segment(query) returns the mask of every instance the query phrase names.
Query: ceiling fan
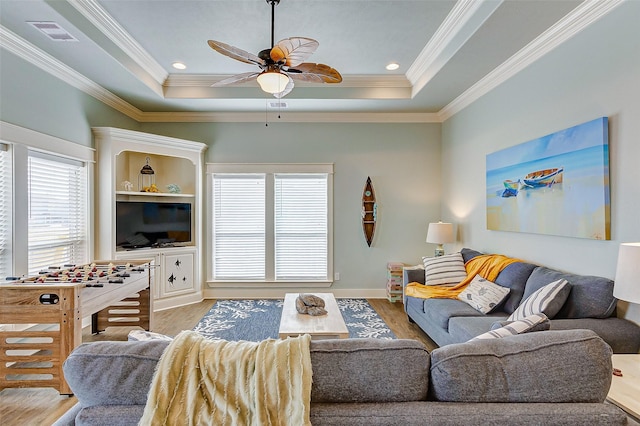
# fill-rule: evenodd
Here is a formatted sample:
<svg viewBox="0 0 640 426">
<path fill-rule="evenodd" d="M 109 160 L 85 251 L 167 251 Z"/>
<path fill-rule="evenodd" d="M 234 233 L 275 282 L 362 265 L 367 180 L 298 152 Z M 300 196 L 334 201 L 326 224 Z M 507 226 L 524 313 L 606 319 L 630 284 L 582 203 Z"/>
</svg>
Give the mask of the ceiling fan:
<svg viewBox="0 0 640 426">
<path fill-rule="evenodd" d="M 315 40 L 303 37 L 295 37 L 283 39 L 276 44 L 274 42 L 274 21 L 275 7 L 281 0 L 265 0 L 271 7 L 271 48 L 263 50 L 256 55 L 222 42 L 208 39 L 209 46 L 216 51 L 224 55 L 242 62 L 257 65 L 261 71 L 244 73 L 227 78 L 213 84 L 212 87 L 243 83 L 256 78 L 262 90 L 278 98 L 282 98 L 294 89 L 294 80 L 321 83 L 338 83 L 342 82 L 342 77 L 338 71 L 328 65 L 302 62 L 318 49 L 319 43 Z"/>
</svg>

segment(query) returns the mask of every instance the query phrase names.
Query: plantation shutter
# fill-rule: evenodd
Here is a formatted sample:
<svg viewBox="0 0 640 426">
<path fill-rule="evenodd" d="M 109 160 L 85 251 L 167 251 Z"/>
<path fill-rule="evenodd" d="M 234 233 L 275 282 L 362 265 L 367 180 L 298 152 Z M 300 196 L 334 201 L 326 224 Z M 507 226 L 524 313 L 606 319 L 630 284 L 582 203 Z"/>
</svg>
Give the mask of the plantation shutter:
<svg viewBox="0 0 640 426">
<path fill-rule="evenodd" d="M 265 221 L 265 174 L 213 174 L 213 275 L 215 280 L 249 280 L 253 279 L 264 280 L 266 276 L 265 259 L 266 234 Z"/>
<path fill-rule="evenodd" d="M 12 254 L 11 239 L 12 231 L 12 207 L 11 203 L 12 197 L 12 170 L 10 153 L 6 144 L 0 142 L 0 280 L 12 274 Z"/>
<path fill-rule="evenodd" d="M 87 262 L 87 226 L 86 219 L 88 214 L 86 197 L 87 191 L 87 181 L 86 168 L 82 162 L 30 151 L 28 163 L 28 271 L 30 276 L 51 265 L 78 264 Z"/>
<path fill-rule="evenodd" d="M 284 280 L 301 279 L 305 280 L 318 279 L 327 279 L 328 240 L 327 207 L 327 174 L 275 174 L 275 272 L 277 280 Z"/>
</svg>

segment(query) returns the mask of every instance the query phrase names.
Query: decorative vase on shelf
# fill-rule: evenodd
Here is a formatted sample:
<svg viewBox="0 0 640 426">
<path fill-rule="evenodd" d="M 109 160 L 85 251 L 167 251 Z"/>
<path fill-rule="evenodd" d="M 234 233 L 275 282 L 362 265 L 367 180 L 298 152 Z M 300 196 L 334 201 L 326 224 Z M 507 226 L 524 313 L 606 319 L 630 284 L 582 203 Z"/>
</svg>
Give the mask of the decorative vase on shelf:
<svg viewBox="0 0 640 426">
<path fill-rule="evenodd" d="M 175 194 L 179 194 L 181 193 L 181 189 L 179 185 L 172 183 L 170 185 L 169 183 L 166 187 L 169 193 Z"/>
<path fill-rule="evenodd" d="M 133 184 L 130 182 L 125 180 L 125 181 L 122 182 L 122 186 L 124 190 L 125 191 L 129 192 L 133 191 Z"/>
</svg>

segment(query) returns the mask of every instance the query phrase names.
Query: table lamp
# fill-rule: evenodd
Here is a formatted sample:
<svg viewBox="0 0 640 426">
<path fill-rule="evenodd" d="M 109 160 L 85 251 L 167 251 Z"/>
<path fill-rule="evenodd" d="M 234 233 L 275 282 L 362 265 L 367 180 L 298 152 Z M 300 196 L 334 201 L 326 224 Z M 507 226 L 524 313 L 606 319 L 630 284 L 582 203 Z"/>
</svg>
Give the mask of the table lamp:
<svg viewBox="0 0 640 426">
<path fill-rule="evenodd" d="M 452 223 L 444 223 L 440 221 L 436 223 L 430 223 L 428 229 L 426 240 L 426 242 L 438 244 L 435 252 L 435 256 L 438 257 L 444 255 L 444 251 L 443 244 L 448 243 L 454 242 L 453 227 Z"/>
<path fill-rule="evenodd" d="M 640 304 L 640 243 L 624 243 L 620 245 L 616 273 L 615 277 L 613 294 L 617 299 L 633 303 Z"/>
</svg>

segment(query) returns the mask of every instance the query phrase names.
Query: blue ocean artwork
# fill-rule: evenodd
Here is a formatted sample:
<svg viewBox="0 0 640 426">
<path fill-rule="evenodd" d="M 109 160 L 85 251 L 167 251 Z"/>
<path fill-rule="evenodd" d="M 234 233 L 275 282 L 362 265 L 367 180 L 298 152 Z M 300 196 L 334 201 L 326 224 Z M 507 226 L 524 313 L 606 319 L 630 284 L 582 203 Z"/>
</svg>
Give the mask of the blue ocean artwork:
<svg viewBox="0 0 640 426">
<path fill-rule="evenodd" d="M 486 155 L 487 229 L 492 230 L 535 233 L 605 240 L 610 239 L 609 151 L 608 138 L 608 117 L 602 117 L 540 138 Z"/>
</svg>

